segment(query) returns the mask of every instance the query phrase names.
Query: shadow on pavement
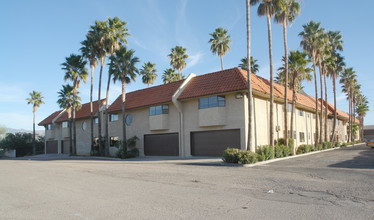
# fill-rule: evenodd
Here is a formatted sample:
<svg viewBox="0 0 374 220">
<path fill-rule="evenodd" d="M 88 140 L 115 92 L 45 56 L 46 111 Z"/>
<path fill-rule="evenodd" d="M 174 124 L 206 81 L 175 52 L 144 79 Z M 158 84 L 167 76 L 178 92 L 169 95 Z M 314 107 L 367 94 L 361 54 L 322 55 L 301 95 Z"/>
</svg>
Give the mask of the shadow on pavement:
<svg viewBox="0 0 374 220">
<path fill-rule="evenodd" d="M 329 165 L 329 167 L 343 168 L 362 169 L 374 169 L 374 148 L 371 148 L 364 145 L 356 147 L 343 148 L 340 150 L 346 151 L 344 150 L 351 151 L 363 151 L 358 154 L 360 155 L 355 157 L 351 160 L 348 160 L 341 162 Z"/>
</svg>

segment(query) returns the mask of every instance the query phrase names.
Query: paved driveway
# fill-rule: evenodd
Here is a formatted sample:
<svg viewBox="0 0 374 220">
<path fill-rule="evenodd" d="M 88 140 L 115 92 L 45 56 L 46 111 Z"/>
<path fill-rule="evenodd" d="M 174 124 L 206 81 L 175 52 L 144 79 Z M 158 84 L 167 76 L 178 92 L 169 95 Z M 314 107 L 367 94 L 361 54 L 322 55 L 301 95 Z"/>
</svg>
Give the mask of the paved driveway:
<svg viewBox="0 0 374 220">
<path fill-rule="evenodd" d="M 216 166 L 218 159 L 175 160 L 171 158 L 166 161 L 155 158 L 126 161 L 80 160 L 0 160 L 0 219 L 374 219 L 374 150 L 362 145 L 356 147 L 341 149 L 250 168 Z"/>
</svg>

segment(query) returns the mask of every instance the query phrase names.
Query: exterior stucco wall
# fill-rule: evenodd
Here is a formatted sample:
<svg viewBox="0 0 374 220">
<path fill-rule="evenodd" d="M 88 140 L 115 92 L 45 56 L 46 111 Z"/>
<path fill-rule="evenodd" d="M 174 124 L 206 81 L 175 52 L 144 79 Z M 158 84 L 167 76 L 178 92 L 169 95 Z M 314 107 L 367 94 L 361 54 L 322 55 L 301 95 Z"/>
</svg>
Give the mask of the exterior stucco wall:
<svg viewBox="0 0 374 220">
<path fill-rule="evenodd" d="M 199 115 L 203 115 L 198 112 L 202 110 L 206 113 L 209 112 L 209 109 L 199 109 L 199 99 L 194 99 L 182 101 L 183 110 L 184 126 L 184 143 L 183 156 L 191 156 L 191 132 L 201 131 L 220 130 L 236 129 L 240 129 L 240 144 L 241 149 L 245 150 L 245 139 L 247 131 L 245 128 L 246 126 L 246 120 L 242 120 L 244 119 L 246 103 L 245 101 L 245 96 L 239 99 L 235 98 L 235 94 L 231 93 L 225 95 L 225 107 L 217 107 L 211 108 L 211 112 L 220 112 L 220 114 L 215 114 L 216 117 L 210 117 L 210 119 L 212 126 L 200 126 L 199 119 Z M 222 121 L 226 121 L 224 125 L 220 125 Z M 223 108 L 219 110 L 217 108 Z M 223 112 L 226 114 L 221 114 Z"/>
</svg>

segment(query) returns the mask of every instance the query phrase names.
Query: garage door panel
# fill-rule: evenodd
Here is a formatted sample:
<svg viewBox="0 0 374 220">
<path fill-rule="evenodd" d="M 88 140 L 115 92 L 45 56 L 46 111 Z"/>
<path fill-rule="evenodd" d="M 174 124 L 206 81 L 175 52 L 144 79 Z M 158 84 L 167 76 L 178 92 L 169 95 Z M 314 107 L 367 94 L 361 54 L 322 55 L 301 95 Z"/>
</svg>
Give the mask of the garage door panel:
<svg viewBox="0 0 374 220">
<path fill-rule="evenodd" d="M 70 140 L 63 140 L 62 143 L 62 153 L 65 154 L 70 154 Z"/>
<path fill-rule="evenodd" d="M 223 130 L 213 131 L 195 132 L 191 132 L 191 156 L 222 156 L 223 152 L 227 147 L 236 148 L 240 148 L 240 132 L 239 128 L 234 130 Z"/>
<path fill-rule="evenodd" d="M 172 133 L 170 134 L 144 135 L 144 154 L 147 156 L 179 156 L 179 140 L 178 133 Z"/>
<path fill-rule="evenodd" d="M 47 141 L 46 144 L 46 153 L 57 154 L 58 152 L 58 141 Z"/>
</svg>

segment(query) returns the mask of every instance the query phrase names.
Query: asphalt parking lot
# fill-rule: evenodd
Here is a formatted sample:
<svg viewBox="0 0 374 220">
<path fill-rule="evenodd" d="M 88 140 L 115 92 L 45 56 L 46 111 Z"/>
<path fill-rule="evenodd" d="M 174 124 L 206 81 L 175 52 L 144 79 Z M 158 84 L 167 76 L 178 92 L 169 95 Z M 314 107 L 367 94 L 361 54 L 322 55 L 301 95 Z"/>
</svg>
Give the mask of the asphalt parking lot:
<svg viewBox="0 0 374 220">
<path fill-rule="evenodd" d="M 57 159 L 43 160 L 0 160 L 0 219 L 366 219 L 374 219 L 374 149 L 362 145 L 291 159 L 249 168 L 239 167 L 218 166 L 220 159 L 192 159 L 184 160 L 173 158 L 166 160 L 159 158 L 144 158 L 127 161 L 82 159 L 66 160 Z"/>
</svg>

